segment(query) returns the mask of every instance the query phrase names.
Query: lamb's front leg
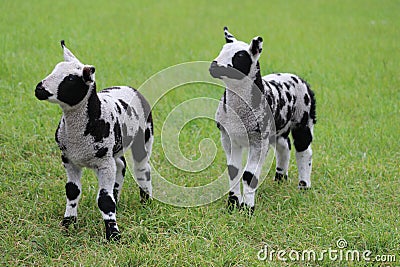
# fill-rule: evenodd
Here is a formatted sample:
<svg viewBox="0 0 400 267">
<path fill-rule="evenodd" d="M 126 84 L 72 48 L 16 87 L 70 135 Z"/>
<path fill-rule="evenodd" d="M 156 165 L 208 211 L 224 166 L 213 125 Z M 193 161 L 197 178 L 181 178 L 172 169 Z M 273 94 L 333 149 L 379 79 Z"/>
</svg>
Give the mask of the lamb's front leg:
<svg viewBox="0 0 400 267">
<path fill-rule="evenodd" d="M 230 139 L 227 133 L 223 131 L 221 133 L 221 139 L 222 143 L 227 159 L 227 165 L 229 177 L 229 193 L 227 207 L 229 211 L 233 211 L 233 209 L 240 207 L 242 201 L 242 197 L 240 189 L 240 178 L 242 170 L 242 147 L 234 144 Z"/>
<path fill-rule="evenodd" d="M 65 168 L 67 175 L 67 182 L 65 186 L 66 198 L 66 208 L 63 220 L 62 219 L 61 225 L 67 229 L 68 229 L 69 225 L 76 222 L 77 218 L 77 213 L 78 203 L 80 198 L 81 192 L 81 183 L 82 169 L 71 162 L 67 157 L 63 155 L 62 158 L 63 164 Z"/>
<path fill-rule="evenodd" d="M 246 166 L 245 170 L 243 174 L 243 206 L 249 209 L 252 214 L 254 212 L 255 202 L 255 195 L 256 189 L 258 185 L 263 164 L 268 150 L 268 141 L 260 141 L 258 142 L 252 142 L 250 145 L 248 157 Z"/>
<path fill-rule="evenodd" d="M 117 225 L 116 218 L 116 203 L 113 194 L 113 190 L 115 182 L 116 174 L 116 165 L 115 160 L 112 158 L 108 161 L 103 162 L 102 166 L 96 169 L 95 170 L 98 177 L 99 186 L 99 190 L 97 200 L 98 206 L 100 210 L 105 224 L 106 232 L 106 236 L 107 240 L 120 240 L 120 233 Z"/>
</svg>

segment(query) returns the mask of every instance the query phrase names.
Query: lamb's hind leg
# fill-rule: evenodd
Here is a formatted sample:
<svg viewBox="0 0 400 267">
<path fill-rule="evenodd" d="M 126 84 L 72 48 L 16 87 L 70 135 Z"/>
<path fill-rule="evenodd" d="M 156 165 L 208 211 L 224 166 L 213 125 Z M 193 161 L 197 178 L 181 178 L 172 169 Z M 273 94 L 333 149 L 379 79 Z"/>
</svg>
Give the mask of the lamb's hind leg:
<svg viewBox="0 0 400 267">
<path fill-rule="evenodd" d="M 149 162 L 150 160 L 153 138 L 152 133 L 150 130 L 149 125 L 145 132 L 140 128 L 134 139 L 131 149 L 134 163 L 133 169 L 135 178 L 139 186 L 140 192 L 141 203 L 145 203 L 152 195 L 151 170 Z"/>
<path fill-rule="evenodd" d="M 119 201 L 122 188 L 126 171 L 126 161 L 123 155 L 115 160 L 117 169 L 116 174 L 116 179 L 114 185 L 113 193 L 115 201 L 117 202 Z"/>
<path fill-rule="evenodd" d="M 115 182 L 116 174 L 117 169 L 115 160 L 112 158 L 106 162 L 100 167 L 94 170 L 98 176 L 99 188 L 98 196 L 97 198 L 98 206 L 100 210 L 105 224 L 106 230 L 106 236 L 107 240 L 116 240 L 120 239 L 120 233 L 117 225 L 116 218 L 116 203 L 113 194 L 113 190 Z"/>
<path fill-rule="evenodd" d="M 281 136 L 277 137 L 276 142 L 276 168 L 275 181 L 281 182 L 283 179 L 287 180 L 288 174 L 288 170 L 290 158 L 290 140 L 289 138 L 286 134 L 285 136 Z"/>
</svg>

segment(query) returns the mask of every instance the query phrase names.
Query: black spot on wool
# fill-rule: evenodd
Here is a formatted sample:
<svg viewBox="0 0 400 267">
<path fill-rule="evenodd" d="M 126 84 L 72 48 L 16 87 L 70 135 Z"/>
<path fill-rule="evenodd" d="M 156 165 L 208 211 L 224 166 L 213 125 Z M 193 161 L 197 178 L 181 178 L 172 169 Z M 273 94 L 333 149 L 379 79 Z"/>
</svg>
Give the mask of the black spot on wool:
<svg viewBox="0 0 400 267">
<path fill-rule="evenodd" d="M 291 102 L 292 98 L 292 94 L 291 96 L 290 92 L 287 91 L 286 94 L 286 96 L 288 100 L 288 102 Z"/>
<path fill-rule="evenodd" d="M 306 150 L 308 148 L 312 141 L 312 136 L 311 132 L 309 128 L 305 126 L 301 126 L 293 129 L 292 130 L 292 134 L 294 141 L 294 145 L 296 149 L 297 152 L 302 152 Z"/>
<path fill-rule="evenodd" d="M 115 202 L 113 201 L 111 196 L 109 195 L 108 194 L 107 190 L 103 189 L 101 189 L 99 195 L 98 202 L 98 206 L 101 211 L 106 214 L 114 213 L 116 208 Z"/>
<path fill-rule="evenodd" d="M 95 153 L 95 157 L 100 158 L 104 157 L 108 151 L 108 148 L 107 147 L 103 147 L 101 148 Z"/>
<path fill-rule="evenodd" d="M 101 103 L 96 93 L 95 86 L 94 87 L 88 101 L 87 111 L 89 120 L 86 126 L 84 133 L 85 136 L 89 134 L 94 137 L 94 142 L 99 142 L 110 135 L 110 123 L 100 118 L 101 114 Z"/>
<path fill-rule="evenodd" d="M 252 60 L 250 56 L 247 51 L 244 50 L 236 52 L 232 59 L 233 68 L 234 68 L 242 73 L 246 76 L 249 74 L 252 62 Z"/>
<path fill-rule="evenodd" d="M 114 155 L 121 151 L 123 148 L 122 144 L 122 140 L 121 127 L 118 120 L 117 120 L 114 125 L 113 132 L 114 130 L 114 138 L 113 155 Z"/>
<path fill-rule="evenodd" d="M 134 138 L 130 135 L 128 135 L 128 131 L 127 127 L 125 123 L 123 123 L 122 126 L 122 143 L 123 147 L 128 147 L 131 143 L 133 139 Z"/>
<path fill-rule="evenodd" d="M 69 162 L 68 158 L 63 155 L 61 157 L 63 163 L 68 164 L 66 163 L 70 163 Z"/>
<path fill-rule="evenodd" d="M 128 108 L 128 104 L 124 101 L 122 99 L 118 99 L 121 104 L 126 111 Z"/>
<path fill-rule="evenodd" d="M 285 82 L 284 83 L 284 84 L 287 90 L 291 89 L 290 88 L 290 84 L 289 84 Z"/>
<path fill-rule="evenodd" d="M 63 80 L 59 85 L 58 87 L 57 96 L 58 100 L 59 100 L 69 105 L 69 106 L 73 106 L 77 104 L 82 101 L 88 92 L 89 88 L 89 87 L 83 80 L 81 76 L 75 75 L 69 74 L 71 75 L 66 76 Z"/>
<path fill-rule="evenodd" d="M 122 170 L 122 175 L 125 176 L 126 170 L 126 161 L 124 156 L 121 156 L 120 159 L 123 163 L 124 166 Z"/>
<path fill-rule="evenodd" d="M 147 143 L 151 136 L 150 128 L 146 128 L 145 133 L 145 143 Z"/>
<path fill-rule="evenodd" d="M 258 61 L 257 60 L 256 68 L 257 70 L 255 79 L 254 83 L 260 91 L 263 95 L 264 93 L 264 86 L 262 80 L 262 78 L 260 72 L 260 65 Z"/>
<path fill-rule="evenodd" d="M 295 83 L 298 83 L 298 79 L 296 77 L 292 76 L 291 77 Z"/>
<path fill-rule="evenodd" d="M 144 139 L 144 133 L 140 126 L 133 140 L 132 149 L 132 151 L 133 157 L 136 162 L 140 162 L 145 158 L 147 154 L 144 144 L 145 144 Z"/>
<path fill-rule="evenodd" d="M 310 102 L 310 99 L 307 93 L 306 95 L 305 93 L 304 98 L 304 102 L 307 107 Z"/>
<path fill-rule="evenodd" d="M 307 89 L 311 99 L 310 116 L 313 121 L 314 125 L 317 122 L 316 117 L 316 101 L 314 93 L 310 88 L 308 84 L 307 85 Z"/>
<path fill-rule="evenodd" d="M 80 191 L 77 185 L 76 184 L 72 182 L 68 182 L 65 187 L 66 191 L 66 195 L 68 199 L 69 200 L 71 201 L 77 199 L 80 193 Z"/>
<path fill-rule="evenodd" d="M 133 91 L 137 93 L 137 95 L 141 102 L 144 113 L 145 119 L 146 117 L 146 122 L 150 124 L 151 133 L 154 133 L 154 128 L 152 116 L 151 108 L 149 104 L 142 94 L 139 93 L 136 89 L 132 88 L 131 88 Z"/>
</svg>

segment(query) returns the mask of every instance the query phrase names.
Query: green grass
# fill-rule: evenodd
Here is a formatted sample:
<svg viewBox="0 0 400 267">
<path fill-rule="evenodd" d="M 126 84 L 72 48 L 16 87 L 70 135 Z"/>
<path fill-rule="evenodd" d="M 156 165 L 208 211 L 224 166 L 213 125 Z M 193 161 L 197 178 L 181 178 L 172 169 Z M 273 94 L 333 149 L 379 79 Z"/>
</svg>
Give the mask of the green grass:
<svg viewBox="0 0 400 267">
<path fill-rule="evenodd" d="M 108 266 L 344 266 L 374 266 L 380 263 L 328 261 L 308 262 L 259 262 L 256 254 L 266 244 L 277 250 L 335 249 L 338 238 L 346 239 L 349 249 L 371 250 L 373 254 L 396 254 L 397 262 L 381 266 L 400 266 L 399 191 L 400 77 L 399 73 L 400 3 L 393 0 L 303 1 L 231 1 L 227 3 L 176 1 L 117 2 L 99 1 L 1 1 L 0 46 L 0 237 L 1 265 L 49 266 L 58 265 Z M 117 215 L 123 238 L 119 244 L 105 243 L 103 224 L 96 203 L 97 183 L 92 171 L 84 171 L 83 196 L 80 204 L 78 225 L 67 234 L 58 226 L 64 211 L 64 185 L 66 180 L 58 149 L 52 138 L 62 111 L 55 105 L 37 101 L 34 96 L 34 87 L 62 58 L 59 41 L 64 38 L 68 46 L 83 62 L 95 65 L 98 88 L 123 84 L 138 87 L 152 75 L 165 68 L 179 63 L 200 60 L 210 61 L 215 58 L 224 41 L 221 28 L 226 24 L 239 40 L 248 41 L 258 34 L 264 38 L 264 47 L 260 62 L 263 74 L 274 72 L 294 72 L 308 81 L 316 93 L 318 123 L 315 128 L 313 182 L 313 190 L 299 192 L 296 188 L 296 168 L 293 154 L 290 170 L 291 181 L 280 186 L 272 181 L 272 172 L 258 190 L 256 211 L 253 217 L 238 213 L 225 213 L 225 197 L 209 205 L 195 208 L 178 208 L 156 201 L 144 208 L 140 206 L 137 186 L 131 176 L 127 177 Z M 155 168 L 170 181 L 182 185 L 195 186 L 210 183 L 224 168 L 225 159 L 219 140 L 219 133 L 213 122 L 208 120 L 196 120 L 188 124 L 179 139 L 184 155 L 193 159 L 200 157 L 198 145 L 206 136 L 215 141 L 218 150 L 213 164 L 203 172 L 192 174 L 180 171 L 169 164 L 162 150 L 160 136 L 162 122 L 174 106 L 194 97 L 205 96 L 218 99 L 223 90 L 215 86 L 188 85 L 177 89 L 163 98 L 154 111 L 156 138 L 152 161 Z"/>
</svg>

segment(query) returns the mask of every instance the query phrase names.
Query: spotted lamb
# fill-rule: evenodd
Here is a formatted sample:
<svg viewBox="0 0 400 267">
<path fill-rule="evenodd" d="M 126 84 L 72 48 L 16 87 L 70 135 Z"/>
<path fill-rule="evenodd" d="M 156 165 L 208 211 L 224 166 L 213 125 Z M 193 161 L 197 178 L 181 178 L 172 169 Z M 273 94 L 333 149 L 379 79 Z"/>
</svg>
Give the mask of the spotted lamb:
<svg viewBox="0 0 400 267">
<path fill-rule="evenodd" d="M 98 178 L 99 189 L 97 199 L 97 203 L 105 223 L 107 239 L 119 240 L 120 234 L 116 220 L 116 203 L 119 198 L 124 179 L 126 164 L 124 153 L 130 147 L 134 163 L 134 174 L 139 185 L 141 201 L 145 202 L 152 194 L 149 160 L 153 141 L 153 123 L 149 104 L 141 94 L 133 88 L 125 86 L 117 86 L 105 89 L 96 94 L 95 70 L 93 66 L 82 64 L 66 47 L 63 40 L 61 44 L 64 52 L 64 61 L 57 64 L 52 73 L 37 84 L 35 92 L 36 97 L 40 100 L 46 100 L 60 105 L 63 115 L 56 130 L 55 139 L 62 153 L 62 161 L 67 173 L 66 194 L 66 208 L 62 225 L 66 228 L 77 220 L 77 209 L 82 189 L 81 184 L 82 168 L 86 167 L 94 170 Z"/>
<path fill-rule="evenodd" d="M 209 71 L 214 78 L 222 79 L 227 87 L 220 102 L 216 115 L 217 126 L 220 130 L 222 143 L 227 159 L 228 171 L 230 179 L 230 190 L 228 200 L 228 207 L 231 211 L 235 207 L 247 207 L 253 213 L 255 201 L 255 194 L 261 172 L 262 164 L 267 154 L 269 145 L 276 143 L 276 168 L 275 181 L 287 179 L 291 145 L 289 137 L 290 132 L 293 138 L 299 175 L 298 187 L 302 189 L 309 188 L 311 184 L 312 154 L 311 143 L 313 139 L 313 128 L 316 121 L 315 101 L 314 94 L 310 87 L 304 80 L 293 74 L 285 73 L 272 74 L 262 77 L 260 73 L 259 59 L 262 48 L 263 38 L 255 37 L 250 44 L 236 40 L 225 26 L 224 33 L 226 42 L 218 56 L 211 64 Z M 242 152 L 243 148 L 249 148 L 247 163 L 243 173 L 242 162 Z M 241 174 L 243 182 L 243 198 L 240 189 Z"/>
</svg>

